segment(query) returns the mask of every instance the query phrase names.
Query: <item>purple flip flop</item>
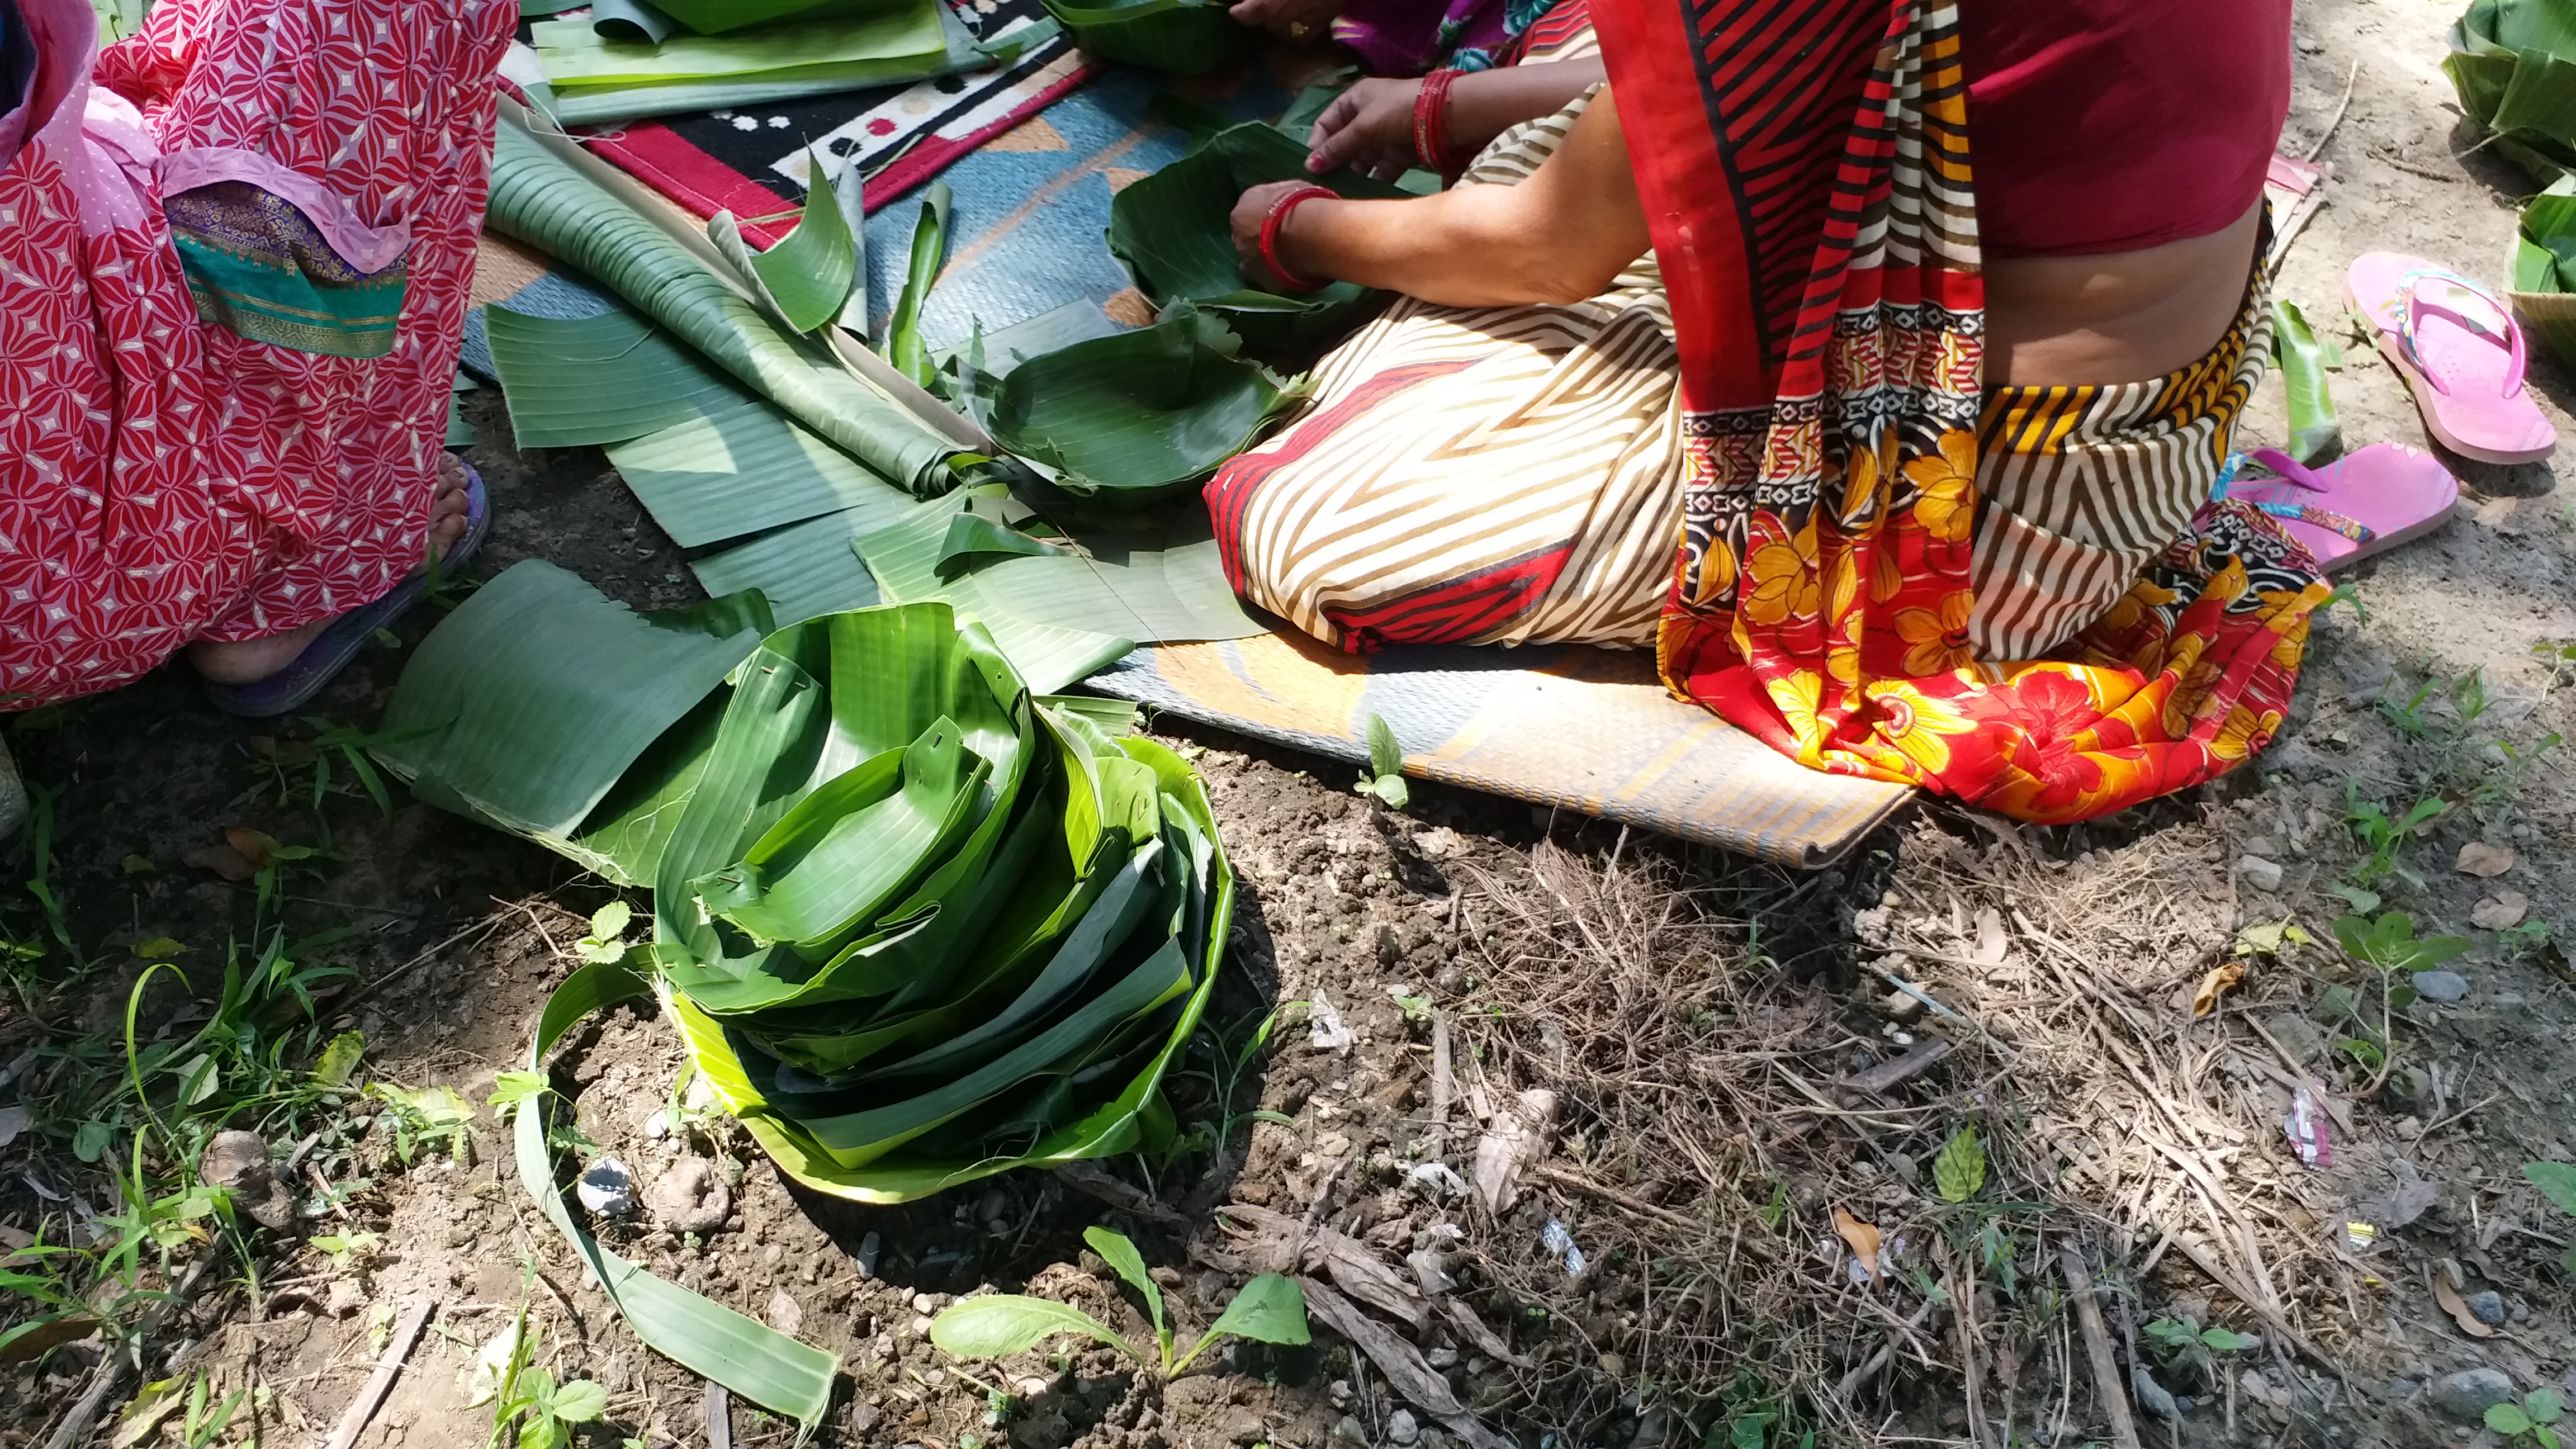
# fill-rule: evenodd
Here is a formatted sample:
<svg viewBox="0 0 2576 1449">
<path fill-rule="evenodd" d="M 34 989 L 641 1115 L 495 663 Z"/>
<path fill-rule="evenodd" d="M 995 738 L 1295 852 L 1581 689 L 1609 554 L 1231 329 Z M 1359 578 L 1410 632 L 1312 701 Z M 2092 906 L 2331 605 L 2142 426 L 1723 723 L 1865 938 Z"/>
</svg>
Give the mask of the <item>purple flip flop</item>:
<svg viewBox="0 0 2576 1449">
<path fill-rule="evenodd" d="M 428 592 L 433 572 L 450 577 L 470 559 L 489 532 L 491 513 L 487 493 L 478 472 L 464 465 L 468 503 L 466 530 L 435 565 L 411 572 L 380 600 L 345 612 L 324 628 L 292 662 L 271 677 L 244 685 L 204 685 L 206 697 L 217 709 L 237 717 L 265 718 L 286 714 L 313 699 L 367 645 L 376 632 L 404 614 Z"/>
</svg>

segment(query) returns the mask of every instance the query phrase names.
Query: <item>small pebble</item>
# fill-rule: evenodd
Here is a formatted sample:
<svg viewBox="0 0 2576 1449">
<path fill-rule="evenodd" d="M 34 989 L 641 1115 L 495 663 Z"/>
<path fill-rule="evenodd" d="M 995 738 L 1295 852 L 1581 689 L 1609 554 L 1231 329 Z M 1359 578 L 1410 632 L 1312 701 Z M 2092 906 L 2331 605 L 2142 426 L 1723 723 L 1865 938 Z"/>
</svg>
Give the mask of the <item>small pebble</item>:
<svg viewBox="0 0 2576 1449">
<path fill-rule="evenodd" d="M 877 1232 L 871 1231 L 863 1237 L 857 1255 L 857 1265 L 859 1276 L 863 1279 L 869 1279 L 875 1276 L 881 1252 L 881 1239 Z"/>
<path fill-rule="evenodd" d="M 1385 1433 L 1388 1442 L 1397 1446 L 1412 1445 L 1421 1437 L 1420 1424 L 1409 1410 L 1397 1409 L 1388 1416 Z"/>
<path fill-rule="evenodd" d="M 2282 865 L 2260 856 L 2247 854 L 2240 857 L 2236 866 L 2237 874 L 2255 888 L 2268 892 L 2276 892 L 2282 887 L 2284 871 Z"/>
<path fill-rule="evenodd" d="M 911 1301 L 914 1311 L 919 1314 L 929 1314 L 935 1311 L 939 1305 L 935 1297 L 927 1293 L 916 1293 Z"/>
<path fill-rule="evenodd" d="M 2447 970 L 2416 972 L 2412 982 L 2418 992 L 2427 999 L 2447 1003 L 2462 1000 L 2470 991 L 2470 984 L 2465 977 Z"/>
<path fill-rule="evenodd" d="M 2444 1376 L 2433 1384 L 2430 1397 L 2433 1408 L 2461 1423 L 2478 1423 L 2489 1407 L 2517 1398 L 2514 1382 L 2498 1370 L 2482 1367 L 2457 1372 Z"/>
<path fill-rule="evenodd" d="M 2470 1313 L 2481 1322 L 2489 1326 L 2501 1326 L 2507 1322 L 2508 1316 L 2506 1305 L 2498 1291 L 2490 1289 L 2468 1296 L 2465 1301 Z"/>
<path fill-rule="evenodd" d="M 633 1211 L 636 1202 L 631 1171 L 616 1158 L 602 1157 L 594 1162 L 576 1182 L 576 1195 L 583 1207 L 593 1213 L 611 1217 L 622 1217 Z"/>
</svg>

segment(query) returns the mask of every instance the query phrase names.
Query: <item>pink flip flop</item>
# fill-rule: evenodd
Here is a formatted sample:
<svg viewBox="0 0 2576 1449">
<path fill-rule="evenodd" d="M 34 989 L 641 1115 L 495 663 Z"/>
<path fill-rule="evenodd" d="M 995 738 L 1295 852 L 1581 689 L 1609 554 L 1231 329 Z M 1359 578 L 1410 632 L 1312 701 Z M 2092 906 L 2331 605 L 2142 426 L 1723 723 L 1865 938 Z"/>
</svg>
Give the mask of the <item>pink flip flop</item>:
<svg viewBox="0 0 2576 1449">
<path fill-rule="evenodd" d="M 2276 449 L 2254 450 L 2246 458 L 2271 470 L 2277 477 L 2239 476 L 2221 487 L 2220 496 L 2250 503 L 2272 516 L 2330 573 L 2431 532 L 2446 523 L 2459 506 L 2458 483 L 2434 455 L 2394 443 L 2378 443 L 2356 451 L 2323 468 L 2309 468 Z"/>
<path fill-rule="evenodd" d="M 2549 457 L 2557 442 L 2555 431 L 2523 385 L 2527 353 L 2523 333 L 2500 298 L 2457 273 L 2419 258 L 2382 251 L 2358 256 L 2347 273 L 2347 301 L 2369 325 L 2380 350 L 2407 379 L 2431 434 L 2444 446 L 2470 459 L 2500 464 L 2531 462 Z"/>
</svg>

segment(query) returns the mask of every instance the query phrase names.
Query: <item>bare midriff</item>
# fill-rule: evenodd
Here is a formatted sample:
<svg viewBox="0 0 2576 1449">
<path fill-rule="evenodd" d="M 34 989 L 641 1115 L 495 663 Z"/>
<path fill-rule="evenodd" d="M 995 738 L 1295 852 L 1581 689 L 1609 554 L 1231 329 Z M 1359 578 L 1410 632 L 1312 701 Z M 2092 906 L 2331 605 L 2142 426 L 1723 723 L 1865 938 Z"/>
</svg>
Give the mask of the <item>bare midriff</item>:
<svg viewBox="0 0 2576 1449">
<path fill-rule="evenodd" d="M 2238 315 L 2250 281 L 2262 210 L 2260 202 L 2222 231 L 2135 251 L 2101 255 L 1988 258 L 1984 268 L 1988 345 L 1987 383 L 2031 386 L 2129 383 L 2159 378 L 2201 359 L 2215 347 Z"/>
</svg>

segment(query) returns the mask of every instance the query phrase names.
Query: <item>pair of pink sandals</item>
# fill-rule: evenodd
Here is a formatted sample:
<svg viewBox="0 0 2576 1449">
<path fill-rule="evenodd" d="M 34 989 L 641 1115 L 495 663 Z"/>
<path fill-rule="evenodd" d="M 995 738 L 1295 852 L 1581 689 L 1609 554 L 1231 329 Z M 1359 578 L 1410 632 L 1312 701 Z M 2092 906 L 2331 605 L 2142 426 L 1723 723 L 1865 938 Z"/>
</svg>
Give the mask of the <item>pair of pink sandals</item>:
<svg viewBox="0 0 2576 1449">
<path fill-rule="evenodd" d="M 2471 459 L 2501 464 L 2538 461 L 2552 455 L 2557 433 L 2523 385 L 2527 356 L 2523 333 L 2500 298 L 2458 274 L 2417 258 L 2375 251 L 2357 258 L 2347 274 L 2347 302 L 2370 327 L 2378 347 L 2408 382 L 2430 432 L 2445 448 Z M 2381 442 L 2358 450 L 2323 468 L 2310 468 L 2271 448 L 2247 455 L 2277 476 L 2236 479 L 2222 486 L 2222 496 L 2254 504 L 2273 516 L 2331 572 L 2430 532 L 2447 522 L 2459 504 L 2458 484 L 2436 456 L 2404 445 Z"/>
</svg>

